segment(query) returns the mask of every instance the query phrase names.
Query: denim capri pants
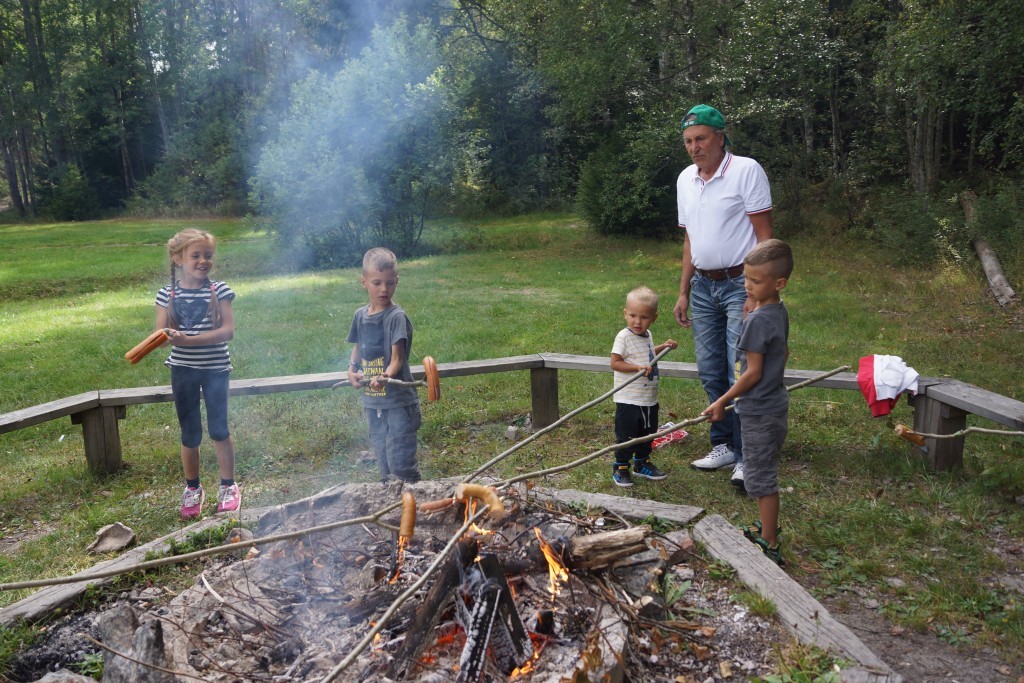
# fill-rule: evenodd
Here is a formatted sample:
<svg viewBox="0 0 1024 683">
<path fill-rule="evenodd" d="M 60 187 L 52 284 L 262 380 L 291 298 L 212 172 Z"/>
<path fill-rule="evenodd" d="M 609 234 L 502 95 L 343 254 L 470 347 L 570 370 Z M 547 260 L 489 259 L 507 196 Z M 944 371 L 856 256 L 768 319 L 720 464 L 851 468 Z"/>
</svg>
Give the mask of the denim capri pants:
<svg viewBox="0 0 1024 683">
<path fill-rule="evenodd" d="M 227 420 L 228 404 L 229 371 L 215 371 L 179 366 L 171 366 L 171 384 L 175 406 L 181 430 L 181 444 L 188 448 L 199 447 L 203 437 L 200 398 L 201 394 L 206 405 L 208 433 L 213 441 L 224 441 L 230 437 Z"/>
</svg>

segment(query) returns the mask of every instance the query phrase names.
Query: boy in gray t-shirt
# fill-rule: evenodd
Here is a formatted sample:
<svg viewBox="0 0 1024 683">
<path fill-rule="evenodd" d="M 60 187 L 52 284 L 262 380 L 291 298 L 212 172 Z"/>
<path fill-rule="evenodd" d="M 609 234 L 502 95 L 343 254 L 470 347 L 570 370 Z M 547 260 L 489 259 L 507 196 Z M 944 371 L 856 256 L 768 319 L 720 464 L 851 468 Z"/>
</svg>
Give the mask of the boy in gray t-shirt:
<svg viewBox="0 0 1024 683">
<path fill-rule="evenodd" d="M 788 394 L 784 385 L 784 371 L 788 353 L 789 322 L 787 309 L 780 299 L 780 292 L 786 285 L 793 269 L 793 258 L 790 246 L 779 239 L 770 239 L 756 245 L 744 259 L 745 286 L 748 297 L 748 306 L 753 306 L 744 321 L 738 344 L 739 358 L 736 381 L 726 393 L 702 412 L 713 421 L 723 420 L 728 402 L 736 398 L 735 411 L 742 415 L 741 434 L 744 457 L 744 484 L 749 497 L 758 500 L 759 520 L 744 530 L 744 535 L 759 546 L 764 554 L 781 566 L 784 562 L 778 540 L 779 533 L 778 456 L 788 431 Z"/>
<path fill-rule="evenodd" d="M 414 388 L 387 382 L 387 377 L 408 382 L 413 380 L 408 362 L 412 347 L 413 326 L 404 311 L 393 299 L 398 282 L 398 268 L 396 256 L 385 248 L 373 248 L 364 255 L 361 283 L 369 294 L 369 303 L 355 312 L 347 339 L 353 344 L 347 376 L 353 388 L 366 387 L 363 396 L 364 411 L 368 421 L 370 437 L 377 457 L 380 476 L 384 483 L 392 475 L 407 482 L 418 482 L 421 478 L 416 455 L 417 432 L 422 422 L 418 395 Z"/>
</svg>

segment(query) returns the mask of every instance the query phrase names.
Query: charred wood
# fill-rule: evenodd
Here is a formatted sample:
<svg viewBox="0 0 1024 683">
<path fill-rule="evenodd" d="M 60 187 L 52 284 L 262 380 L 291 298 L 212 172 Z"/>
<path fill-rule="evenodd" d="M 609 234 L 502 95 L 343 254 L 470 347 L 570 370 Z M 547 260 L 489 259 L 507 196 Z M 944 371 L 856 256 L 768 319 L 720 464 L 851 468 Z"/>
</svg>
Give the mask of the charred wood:
<svg viewBox="0 0 1024 683">
<path fill-rule="evenodd" d="M 420 657 L 424 649 L 433 642 L 435 628 L 446 604 L 452 597 L 459 584 L 465 567 L 476 558 L 478 545 L 476 539 L 470 538 L 460 542 L 424 599 L 422 604 L 415 614 L 402 647 L 389 667 L 387 675 L 392 678 L 400 679 L 408 674 L 411 667 Z"/>
</svg>

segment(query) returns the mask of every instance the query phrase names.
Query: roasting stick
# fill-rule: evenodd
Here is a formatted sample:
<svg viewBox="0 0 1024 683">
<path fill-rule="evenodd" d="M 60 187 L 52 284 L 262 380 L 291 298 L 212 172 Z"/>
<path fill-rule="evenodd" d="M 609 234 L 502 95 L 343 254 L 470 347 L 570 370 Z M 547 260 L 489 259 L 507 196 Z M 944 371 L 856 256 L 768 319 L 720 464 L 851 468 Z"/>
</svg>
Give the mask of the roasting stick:
<svg viewBox="0 0 1024 683">
<path fill-rule="evenodd" d="M 180 555 L 176 555 L 139 563 L 114 570 L 13 583 L 0 583 L 0 591 L 15 590 L 96 580 L 177 563 L 187 562 L 199 558 L 301 537 L 320 532 L 357 524 L 373 523 L 396 532 L 399 528 L 380 521 L 380 517 L 402 506 L 402 502 L 398 501 L 370 515 L 330 523 L 290 532 L 215 547 Z"/>
<path fill-rule="evenodd" d="M 375 622 L 374 626 L 343 660 L 322 679 L 320 683 L 329 683 L 334 680 L 372 643 L 373 639 L 391 619 L 402 604 L 419 591 L 426 581 L 441 565 L 455 547 L 457 543 L 476 521 L 489 511 L 489 505 L 483 505 L 474 514 L 470 516 L 439 553 L 431 564 L 424 572 L 417 581 L 406 589 Z"/>
<path fill-rule="evenodd" d="M 473 472 L 462 479 L 463 482 L 470 482 L 492 466 L 510 455 L 519 449 L 559 426 L 569 419 L 603 401 L 646 374 L 642 371 L 638 371 L 630 378 L 604 394 L 577 408 L 556 421 L 515 444 L 507 450 L 499 454 Z M 652 366 L 672 349 L 665 347 L 651 362 Z M 677 423 L 676 428 L 680 427 Z"/>
<path fill-rule="evenodd" d="M 917 432 L 905 425 L 899 424 L 895 427 L 896 432 L 896 436 L 900 436 L 909 441 L 919 446 L 924 446 L 924 439 L 955 439 L 964 435 L 973 433 L 978 434 L 995 434 L 999 436 L 1024 436 L 1024 432 L 1017 432 L 1006 429 L 989 429 L 986 427 L 968 427 L 952 434 L 930 434 L 926 432 Z"/>
<path fill-rule="evenodd" d="M 518 482 L 569 470 L 593 460 L 614 450 L 650 441 L 680 428 L 704 422 L 710 419 L 710 415 L 703 415 L 698 417 L 675 423 L 670 427 L 652 434 L 609 446 L 566 464 L 517 476 L 494 484 L 494 488 L 499 490 Z M 844 371 L 849 370 L 851 366 L 845 365 L 835 369 L 793 385 L 786 388 L 788 393 L 820 381 Z M 726 411 L 734 410 L 735 405 L 726 406 Z"/>
<path fill-rule="evenodd" d="M 897 424 L 894 430 L 896 435 L 914 444 L 927 452 L 926 439 L 950 439 L 962 437 L 969 433 L 980 433 L 1004 436 L 1013 436 L 1020 437 L 1024 436 L 1024 431 L 1016 431 L 976 427 L 972 426 L 949 434 L 938 434 L 918 432 L 903 424 Z"/>
</svg>

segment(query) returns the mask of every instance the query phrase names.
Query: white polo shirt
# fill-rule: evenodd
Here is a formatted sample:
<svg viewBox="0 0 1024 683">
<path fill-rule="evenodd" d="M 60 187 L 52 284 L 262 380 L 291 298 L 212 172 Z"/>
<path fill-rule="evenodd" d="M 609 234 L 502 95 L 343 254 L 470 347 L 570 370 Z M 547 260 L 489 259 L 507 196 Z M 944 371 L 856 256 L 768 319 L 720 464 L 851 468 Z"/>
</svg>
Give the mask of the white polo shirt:
<svg viewBox="0 0 1024 683">
<path fill-rule="evenodd" d="M 679 226 L 687 231 L 689 236 L 692 262 L 695 267 L 706 270 L 729 268 L 743 263 L 744 256 L 755 246 L 757 240 L 748 216 L 773 210 L 770 187 L 765 171 L 755 160 L 727 152 L 714 177 L 707 181 L 700 178 L 696 164 L 692 164 L 679 175 L 677 182 L 677 201 Z"/>
</svg>

